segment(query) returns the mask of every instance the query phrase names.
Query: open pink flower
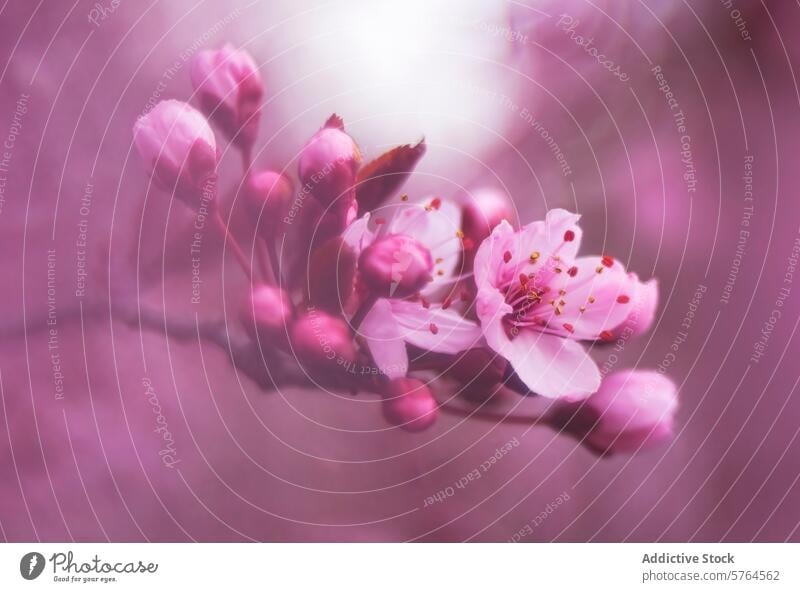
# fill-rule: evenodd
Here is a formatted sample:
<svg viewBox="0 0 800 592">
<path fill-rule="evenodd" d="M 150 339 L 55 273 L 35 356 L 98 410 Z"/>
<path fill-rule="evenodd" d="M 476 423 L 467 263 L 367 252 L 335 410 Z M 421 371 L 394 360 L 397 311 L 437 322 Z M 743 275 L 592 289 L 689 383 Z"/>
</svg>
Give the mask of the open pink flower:
<svg viewBox="0 0 800 592">
<path fill-rule="evenodd" d="M 410 299 L 384 298 L 378 300 L 363 320 L 359 332 L 366 342 L 375 363 L 382 373 L 392 378 L 405 375 L 408 367 L 407 343 L 428 351 L 452 354 L 468 349 L 481 339 L 480 327 L 457 312 L 447 296 L 457 277 L 462 248 L 460 225 L 461 211 L 455 204 L 436 198 L 417 203 L 401 203 L 388 223 L 380 224 L 377 232 L 370 232 L 367 226 L 368 216 L 359 219 L 345 233 L 345 238 L 355 249 L 363 249 L 381 236 L 405 234 L 429 250 L 434 265 L 432 279 L 421 291 L 419 297 Z"/>
<path fill-rule="evenodd" d="M 532 223 L 515 232 L 507 222 L 501 222 L 479 248 L 475 258 L 474 271 L 477 290 L 476 310 L 487 344 L 510 362 L 520 379 L 535 393 L 552 398 L 563 397 L 582 398 L 596 391 L 600 385 L 600 372 L 579 341 L 614 338 L 611 331 L 630 316 L 638 280 L 627 273 L 621 263 L 608 256 L 577 257 L 582 232 L 577 225 L 580 216 L 561 209 L 549 211 L 545 220 Z"/>
<path fill-rule="evenodd" d="M 426 351 L 448 354 L 456 354 L 475 346 L 481 339 L 480 329 L 476 323 L 464 318 L 454 310 L 445 308 L 440 304 L 431 304 L 427 307 L 419 302 L 393 299 L 381 299 L 376 302 L 360 326 L 359 333 L 365 340 L 377 368 L 384 374 L 392 378 L 406 375 L 409 363 L 406 344 L 412 345 Z"/>
</svg>

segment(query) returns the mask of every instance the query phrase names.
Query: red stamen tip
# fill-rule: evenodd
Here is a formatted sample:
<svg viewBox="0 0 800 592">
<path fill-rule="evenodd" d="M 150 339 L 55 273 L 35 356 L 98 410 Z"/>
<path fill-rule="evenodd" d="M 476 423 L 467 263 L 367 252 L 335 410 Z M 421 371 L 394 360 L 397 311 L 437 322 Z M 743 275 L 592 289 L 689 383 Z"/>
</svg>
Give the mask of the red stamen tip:
<svg viewBox="0 0 800 592">
<path fill-rule="evenodd" d="M 438 198 L 434 198 L 430 203 L 430 206 L 434 209 L 438 210 L 440 207 L 442 202 L 440 198 L 436 197 Z"/>
<path fill-rule="evenodd" d="M 573 241 L 575 239 L 575 235 L 574 231 L 570 230 L 567 230 L 564 235 L 564 241 L 569 242 Z"/>
<path fill-rule="evenodd" d="M 610 331 L 604 330 L 599 335 L 600 339 L 601 339 L 605 341 L 612 341 L 614 338 Z"/>
<path fill-rule="evenodd" d="M 436 324 L 432 323 L 431 323 L 429 327 L 431 333 L 435 335 L 438 334 L 439 329 L 438 328 Z"/>
<path fill-rule="evenodd" d="M 512 255 L 510 251 L 505 251 L 503 255 L 504 262 L 507 263 L 512 259 Z"/>
<path fill-rule="evenodd" d="M 601 260 L 602 265 L 609 268 L 613 266 L 614 262 L 614 260 L 611 256 L 605 255 L 604 255 Z"/>
<path fill-rule="evenodd" d="M 570 277 L 574 277 L 577 275 L 578 269 L 576 266 L 572 266 L 567 272 Z"/>
<path fill-rule="evenodd" d="M 617 301 L 618 303 L 623 304 L 628 303 L 630 300 L 629 296 L 625 295 L 622 295 L 618 296 Z"/>
<path fill-rule="evenodd" d="M 563 325 L 564 329 L 570 333 L 572 333 L 574 332 L 574 328 L 572 324 L 568 323 L 564 323 Z"/>
</svg>

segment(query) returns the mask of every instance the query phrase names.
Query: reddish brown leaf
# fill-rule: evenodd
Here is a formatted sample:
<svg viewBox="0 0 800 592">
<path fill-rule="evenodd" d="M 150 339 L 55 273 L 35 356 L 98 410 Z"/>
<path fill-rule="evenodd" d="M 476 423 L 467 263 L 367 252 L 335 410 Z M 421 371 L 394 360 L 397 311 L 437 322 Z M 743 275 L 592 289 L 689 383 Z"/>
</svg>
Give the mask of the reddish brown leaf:
<svg viewBox="0 0 800 592">
<path fill-rule="evenodd" d="M 359 214 L 373 210 L 401 187 L 426 151 L 426 147 L 424 139 L 415 145 L 405 145 L 399 146 L 385 153 L 368 163 L 358 171 L 357 181 L 356 196 L 359 206 Z"/>
<path fill-rule="evenodd" d="M 340 130 L 344 131 L 344 126 L 343 119 L 335 113 L 327 119 L 324 125 L 325 128 L 337 128 Z"/>
</svg>

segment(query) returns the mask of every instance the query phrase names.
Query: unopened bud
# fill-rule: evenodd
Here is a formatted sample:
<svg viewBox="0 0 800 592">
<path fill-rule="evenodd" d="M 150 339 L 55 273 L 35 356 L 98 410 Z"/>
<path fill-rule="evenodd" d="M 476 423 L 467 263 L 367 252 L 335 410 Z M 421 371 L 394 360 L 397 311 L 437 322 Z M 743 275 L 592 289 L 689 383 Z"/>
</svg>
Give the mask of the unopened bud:
<svg viewBox="0 0 800 592">
<path fill-rule="evenodd" d="M 623 371 L 610 375 L 604 379 L 599 390 L 582 402 L 558 402 L 547 418 L 553 426 L 568 432 L 579 438 L 591 449 L 602 454 L 617 452 L 630 452 L 660 443 L 672 436 L 674 417 L 678 405 L 675 385 L 662 374 L 652 371 Z"/>
<path fill-rule="evenodd" d="M 383 395 L 382 410 L 384 416 L 389 423 L 410 432 L 418 432 L 429 428 L 436 420 L 438 416 L 438 408 L 437 403 L 430 390 L 422 381 L 412 378 L 402 377 L 391 380 L 385 387 Z"/>
<path fill-rule="evenodd" d="M 359 258 L 359 268 L 360 276 L 366 286 L 381 297 L 405 298 L 418 292 L 432 280 L 433 261 L 429 250 L 416 240 L 406 235 L 394 234 L 378 238 L 362 252 Z"/>
<path fill-rule="evenodd" d="M 216 178 L 217 160 L 216 145 L 214 135 L 204 116 L 188 104 L 175 100 L 167 100 L 159 103 L 150 111 L 135 122 L 133 130 L 135 144 L 144 164 L 155 183 L 163 189 L 170 192 L 194 209 L 199 208 L 203 199 L 211 199 L 215 196 L 209 190 Z"/>
<path fill-rule="evenodd" d="M 218 125 L 225 135 L 242 148 L 249 149 L 257 136 L 259 120 L 259 112 L 264 92 L 263 82 L 254 60 L 247 51 L 225 44 L 221 49 L 200 51 L 192 60 L 190 76 L 202 108 L 209 118 Z"/>
<path fill-rule="evenodd" d="M 326 206 L 349 195 L 354 199 L 353 190 L 357 171 L 363 161 L 360 151 L 354 140 L 344 131 L 341 119 L 334 115 L 326 123 L 308 142 L 303 149 L 299 161 L 299 176 L 304 192 L 312 194 L 320 203 Z"/>
<path fill-rule="evenodd" d="M 316 369 L 327 369 L 354 363 L 356 359 L 356 352 L 349 326 L 341 319 L 315 309 L 307 313 L 294 323 L 291 332 L 291 341 L 293 352 L 299 361 Z"/>
<path fill-rule="evenodd" d="M 513 223 L 514 217 L 514 209 L 510 198 L 503 192 L 498 189 L 490 188 L 483 188 L 474 191 L 468 196 L 467 201 L 463 208 L 462 219 L 462 229 L 469 242 L 477 249 L 481 242 L 490 235 L 495 226 L 504 220 Z"/>
<path fill-rule="evenodd" d="M 282 225 L 285 225 L 284 220 L 290 209 L 293 196 L 293 189 L 291 181 L 284 175 L 270 170 L 264 170 L 248 177 L 243 188 L 243 197 L 248 214 L 254 223 L 258 223 L 259 232 L 265 239 L 272 240 Z"/>
<path fill-rule="evenodd" d="M 286 343 L 292 320 L 292 304 L 285 290 L 269 285 L 263 284 L 253 288 L 242 313 L 243 324 L 250 334 L 268 345 L 272 345 L 276 340 L 280 343 Z"/>
<path fill-rule="evenodd" d="M 659 298 L 658 282 L 655 278 L 647 282 L 640 282 L 635 274 L 631 274 L 634 280 L 635 290 L 632 298 L 633 304 L 630 314 L 624 322 L 609 331 L 613 339 L 620 338 L 625 339 L 642 335 L 648 331 L 654 322 L 658 306 Z"/>
</svg>

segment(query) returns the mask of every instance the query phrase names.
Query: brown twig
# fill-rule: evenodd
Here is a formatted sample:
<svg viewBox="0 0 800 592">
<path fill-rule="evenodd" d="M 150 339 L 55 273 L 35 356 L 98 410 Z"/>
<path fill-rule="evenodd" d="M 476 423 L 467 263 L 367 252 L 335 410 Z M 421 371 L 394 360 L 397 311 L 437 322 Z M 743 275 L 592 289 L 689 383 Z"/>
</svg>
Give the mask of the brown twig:
<svg viewBox="0 0 800 592">
<path fill-rule="evenodd" d="M 212 216 L 217 226 L 221 232 L 225 241 L 230 245 L 234 255 L 250 281 L 252 282 L 253 278 L 253 273 L 249 262 L 244 252 L 236 239 L 230 232 L 228 226 L 222 216 L 220 209 L 217 205 L 212 205 L 213 209 Z M 211 202 L 215 204 L 217 202 Z"/>
<path fill-rule="evenodd" d="M 506 414 L 498 412 L 489 411 L 479 408 L 467 409 L 445 402 L 439 402 L 439 410 L 444 413 L 451 415 L 469 419 L 475 419 L 497 423 L 505 423 L 529 425 L 536 425 L 542 423 L 545 419 L 541 416 L 533 415 L 529 416 Z"/>
</svg>

